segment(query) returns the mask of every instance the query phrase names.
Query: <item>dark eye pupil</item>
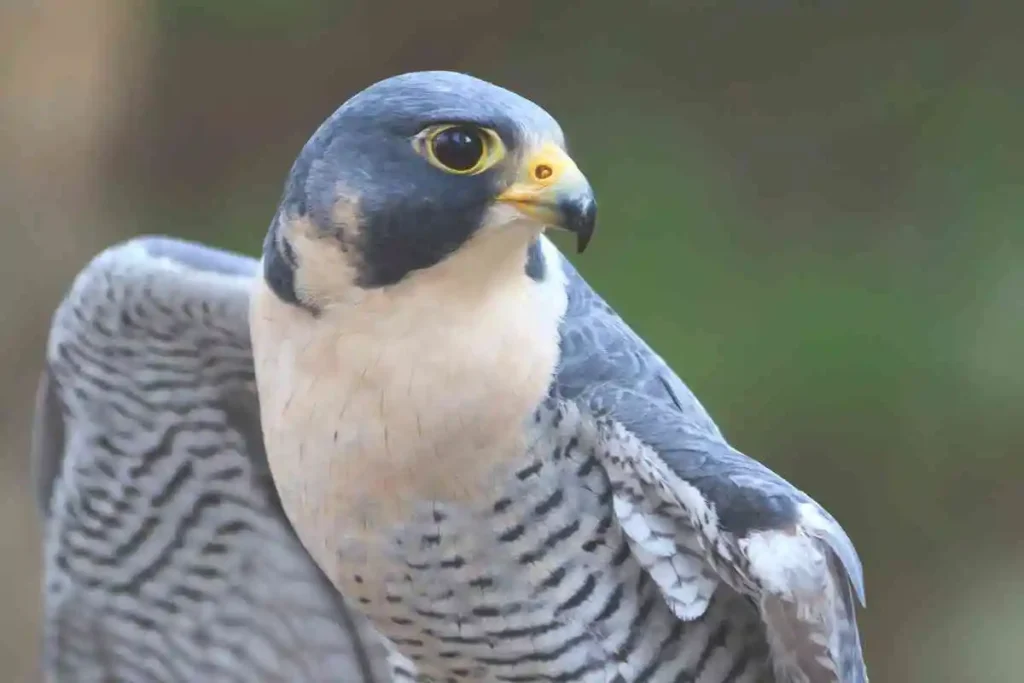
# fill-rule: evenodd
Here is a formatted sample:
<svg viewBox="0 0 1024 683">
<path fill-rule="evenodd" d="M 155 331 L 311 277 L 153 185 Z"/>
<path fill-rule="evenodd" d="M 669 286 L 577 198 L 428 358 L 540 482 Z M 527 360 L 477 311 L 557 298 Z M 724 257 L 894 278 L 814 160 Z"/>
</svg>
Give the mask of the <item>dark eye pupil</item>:
<svg viewBox="0 0 1024 683">
<path fill-rule="evenodd" d="M 471 169 L 479 162 L 484 152 L 484 147 L 482 139 L 476 131 L 462 127 L 447 128 L 434 137 L 432 145 L 434 154 L 438 161 L 451 169 L 459 171 L 466 171 Z"/>
</svg>

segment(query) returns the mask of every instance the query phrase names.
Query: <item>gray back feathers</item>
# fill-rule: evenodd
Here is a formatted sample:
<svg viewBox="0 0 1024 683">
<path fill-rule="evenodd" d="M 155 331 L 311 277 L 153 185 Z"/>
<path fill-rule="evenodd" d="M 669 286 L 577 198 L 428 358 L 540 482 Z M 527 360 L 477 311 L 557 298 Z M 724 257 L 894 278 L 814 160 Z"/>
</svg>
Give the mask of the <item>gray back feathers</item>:
<svg viewBox="0 0 1024 683">
<path fill-rule="evenodd" d="M 247 321 L 249 281 L 257 272 L 256 261 L 173 240 L 139 239 L 107 250 L 82 271 L 54 317 L 34 423 L 33 465 L 40 504 L 45 514 L 45 670 L 49 681 L 401 681 L 401 662 L 359 616 L 350 611 L 302 549 L 279 507 L 262 448 Z"/>
</svg>

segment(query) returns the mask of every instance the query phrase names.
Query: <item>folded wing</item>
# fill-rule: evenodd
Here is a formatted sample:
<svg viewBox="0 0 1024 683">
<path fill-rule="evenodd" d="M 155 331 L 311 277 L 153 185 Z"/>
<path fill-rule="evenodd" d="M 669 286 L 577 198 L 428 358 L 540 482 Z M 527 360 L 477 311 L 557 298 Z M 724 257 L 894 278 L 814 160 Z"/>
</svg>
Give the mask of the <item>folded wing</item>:
<svg viewBox="0 0 1024 683">
<path fill-rule="evenodd" d="M 613 507 L 635 556 L 655 582 L 679 619 L 690 620 L 702 617 L 714 592 L 724 586 L 747 596 L 760 615 L 778 681 L 789 683 L 867 683 L 855 615 L 854 592 L 863 604 L 862 567 L 852 543 L 838 523 L 818 504 L 763 465 L 730 447 L 700 403 L 665 363 L 565 264 L 569 285 L 569 308 L 562 327 L 562 362 L 554 390 L 599 417 L 604 444 L 602 463 L 613 486 Z"/>
</svg>

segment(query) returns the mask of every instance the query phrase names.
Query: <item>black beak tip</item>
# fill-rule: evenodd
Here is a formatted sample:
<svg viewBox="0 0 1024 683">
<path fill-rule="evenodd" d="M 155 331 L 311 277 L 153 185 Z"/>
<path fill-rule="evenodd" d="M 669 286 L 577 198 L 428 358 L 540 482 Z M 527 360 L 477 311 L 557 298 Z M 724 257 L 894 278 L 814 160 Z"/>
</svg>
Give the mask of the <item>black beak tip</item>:
<svg viewBox="0 0 1024 683">
<path fill-rule="evenodd" d="M 567 214 L 570 218 L 567 222 L 567 228 L 577 236 L 577 253 L 582 254 L 591 240 L 596 226 L 596 202 L 592 197 L 575 202 Z"/>
<path fill-rule="evenodd" d="M 577 253 L 580 254 L 584 253 L 591 239 L 591 234 L 585 234 L 580 233 L 577 237 Z"/>
</svg>

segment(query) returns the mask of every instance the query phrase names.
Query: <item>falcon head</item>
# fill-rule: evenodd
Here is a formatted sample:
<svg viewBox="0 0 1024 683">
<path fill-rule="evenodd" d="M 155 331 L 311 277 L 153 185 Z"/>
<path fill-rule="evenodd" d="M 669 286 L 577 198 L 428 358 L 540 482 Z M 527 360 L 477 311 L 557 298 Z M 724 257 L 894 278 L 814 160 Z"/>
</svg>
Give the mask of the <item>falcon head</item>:
<svg viewBox="0 0 1024 683">
<path fill-rule="evenodd" d="M 514 93 L 471 76 L 449 72 L 415 72 L 384 79 L 354 96 L 325 121 L 302 150 L 290 173 L 280 205 L 264 245 L 264 276 L 271 290 L 281 299 L 314 311 L 340 301 L 356 301 L 368 291 L 386 289 L 445 264 L 446 273 L 463 288 L 487 288 L 488 281 L 510 276 L 543 279 L 545 270 L 539 236 L 547 226 L 575 232 L 581 252 L 594 231 L 596 206 L 591 186 L 567 152 L 560 125 L 541 107 Z"/>
</svg>

